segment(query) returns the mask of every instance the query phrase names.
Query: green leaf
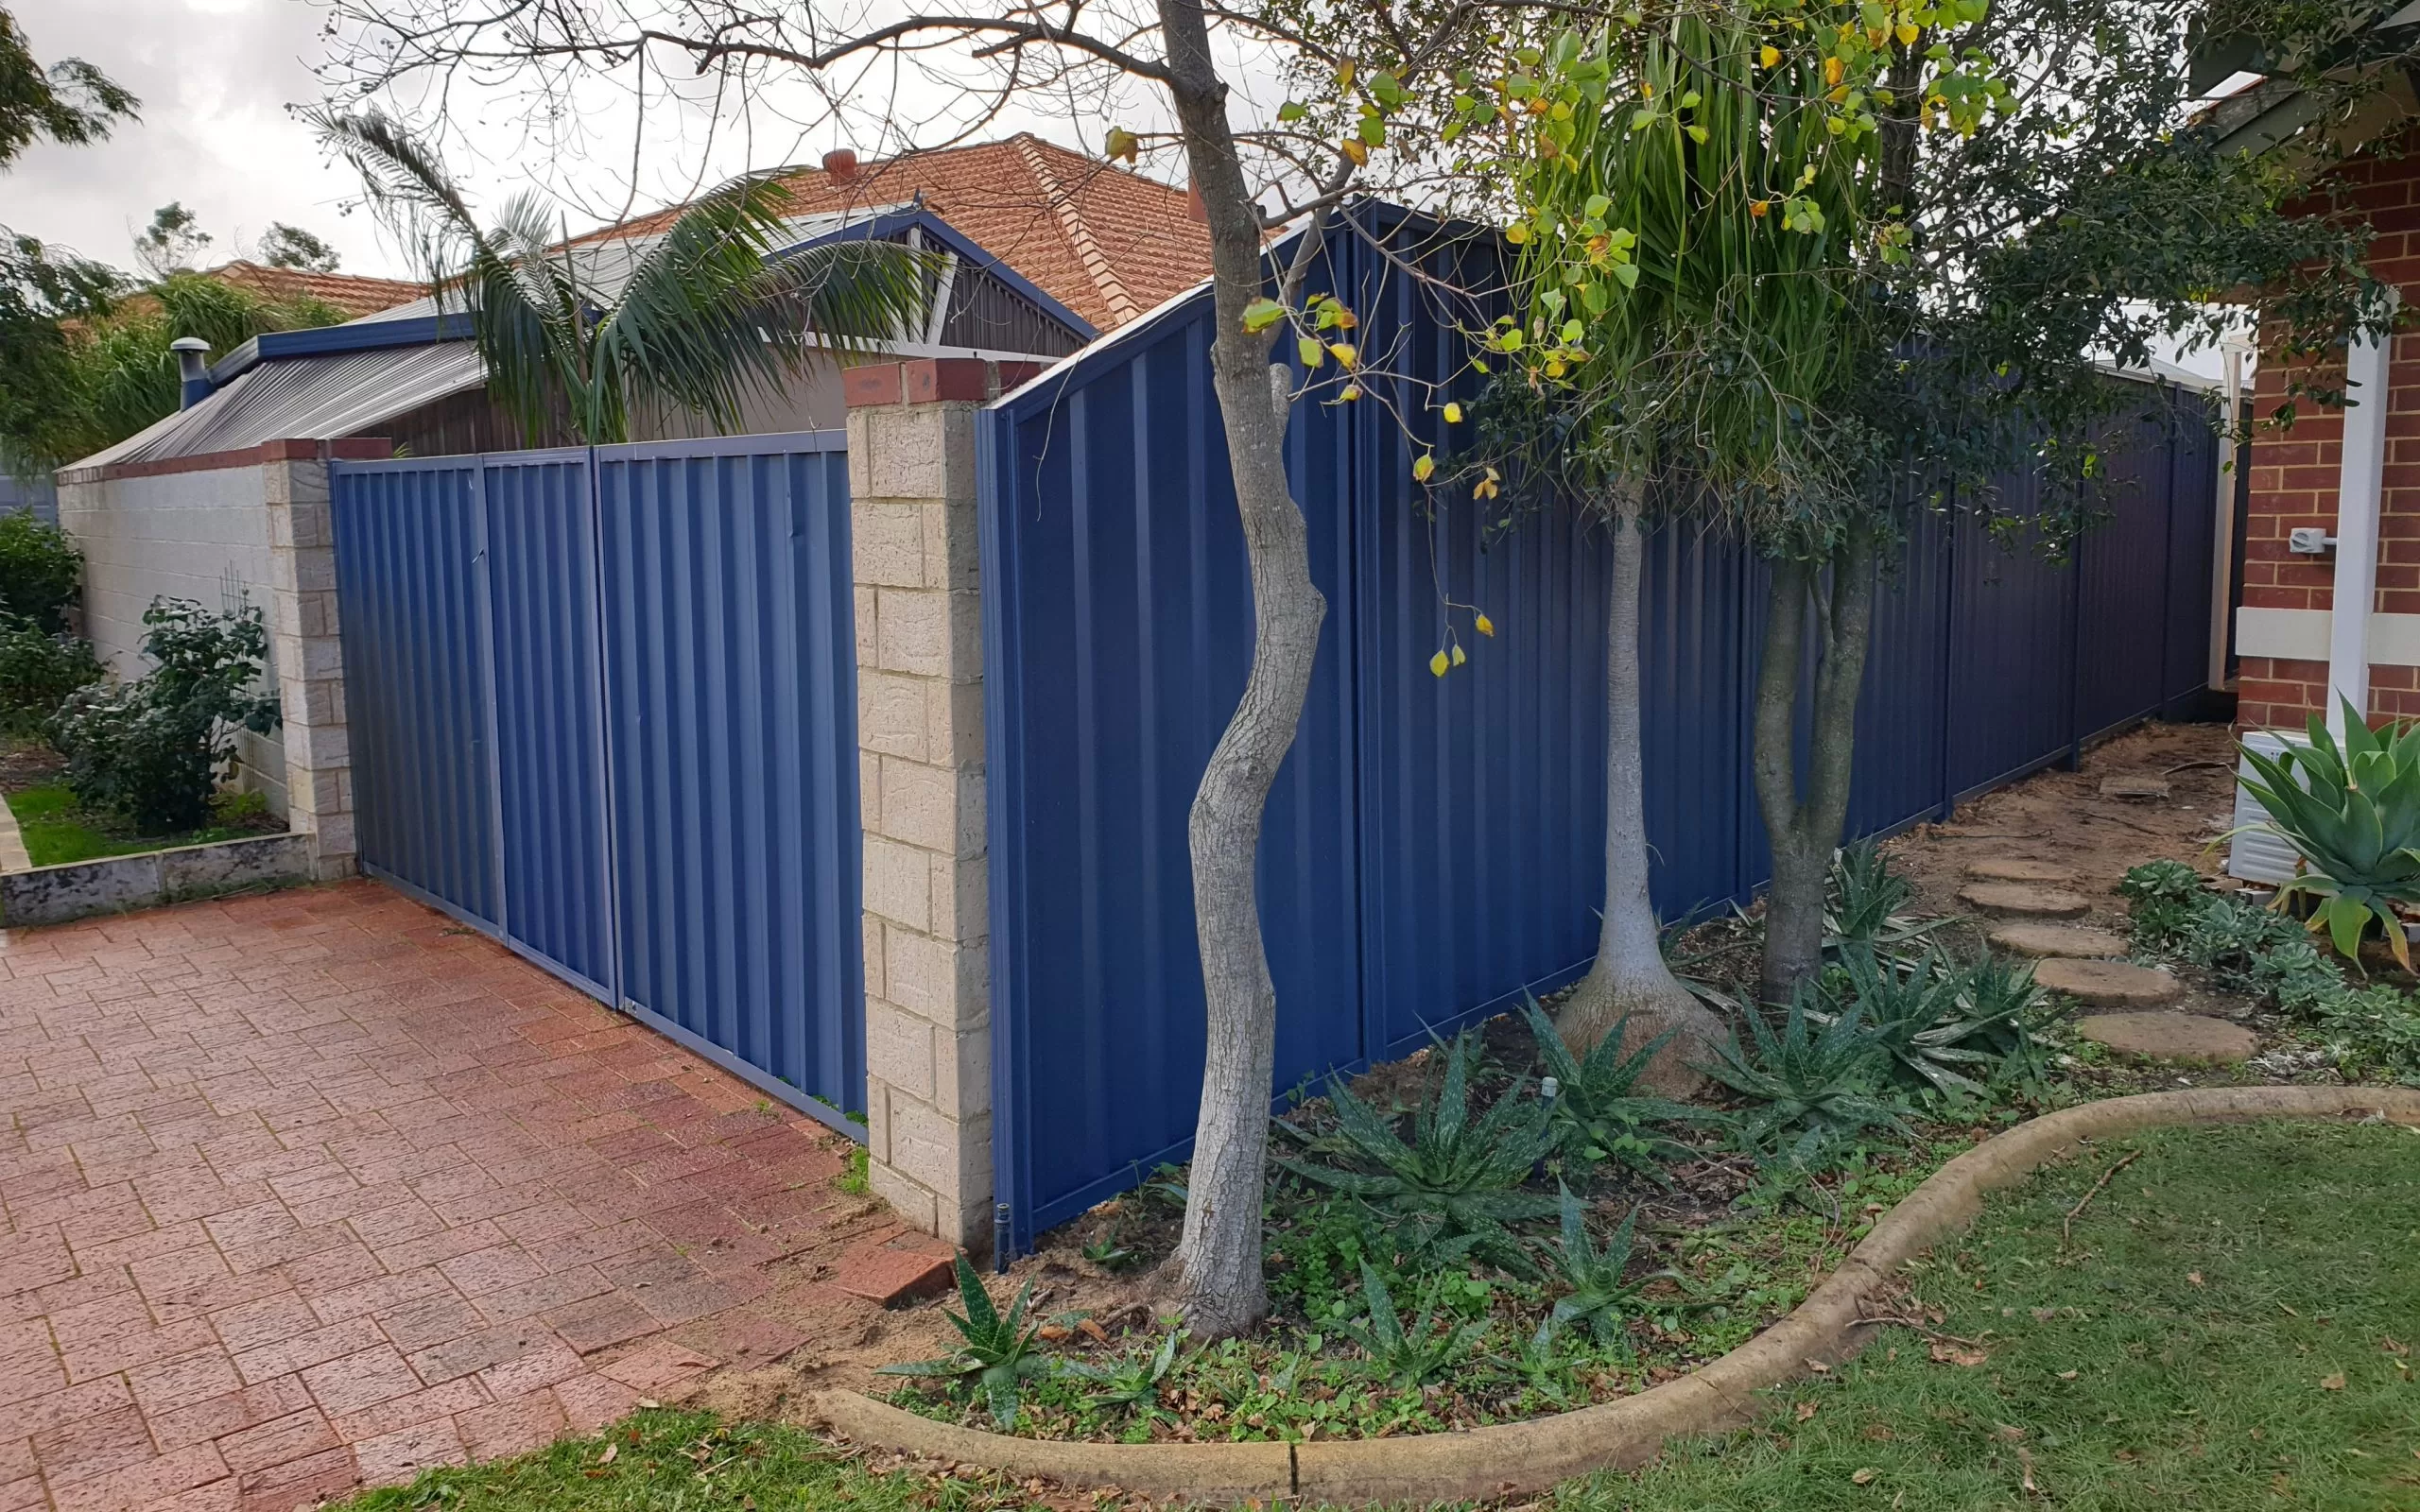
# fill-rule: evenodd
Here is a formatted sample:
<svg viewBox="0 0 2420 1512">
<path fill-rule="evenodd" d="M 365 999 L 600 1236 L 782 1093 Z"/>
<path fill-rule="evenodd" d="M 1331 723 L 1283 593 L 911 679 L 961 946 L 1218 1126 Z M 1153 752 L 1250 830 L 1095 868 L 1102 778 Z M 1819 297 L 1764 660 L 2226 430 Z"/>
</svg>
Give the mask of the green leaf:
<svg viewBox="0 0 2420 1512">
<path fill-rule="evenodd" d="M 1276 301 L 1264 297 L 1250 303 L 1242 313 L 1242 323 L 1247 332 L 1256 334 L 1270 328 L 1286 317 L 1286 308 Z"/>
<path fill-rule="evenodd" d="M 1306 107 L 1297 102 L 1289 100 L 1281 105 L 1277 112 L 1277 119 L 1282 122 L 1299 121 L 1306 117 L 1308 113 Z"/>
</svg>

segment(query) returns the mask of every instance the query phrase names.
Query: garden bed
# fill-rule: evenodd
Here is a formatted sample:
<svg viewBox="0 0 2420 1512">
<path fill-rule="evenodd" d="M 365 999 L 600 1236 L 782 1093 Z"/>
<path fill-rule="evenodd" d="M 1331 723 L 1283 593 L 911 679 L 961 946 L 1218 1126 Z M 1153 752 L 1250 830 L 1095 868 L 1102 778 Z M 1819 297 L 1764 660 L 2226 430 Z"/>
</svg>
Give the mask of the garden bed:
<svg viewBox="0 0 2420 1512">
<path fill-rule="evenodd" d="M 213 805 L 218 823 L 164 835 L 140 835 L 116 816 L 85 812 L 58 776 L 61 759 L 39 743 L 20 741 L 0 753 L 0 790 L 9 812 L 0 823 L 0 923 L 16 926 L 56 923 L 92 915 L 308 882 L 313 872 L 309 836 L 288 833 L 256 794 L 223 793 Z M 6 842 L 12 833 L 18 843 L 13 851 Z"/>
<path fill-rule="evenodd" d="M 2348 1038 L 2343 1006 L 2321 1012 L 2308 984 L 2281 999 L 2241 955 L 2178 931 L 2170 911 L 2149 908 L 2135 954 L 2179 968 L 2189 1006 L 2254 1028 L 2263 1054 L 2241 1066 L 2182 1066 L 2121 1056 L 2070 1036 L 2052 1005 L 2027 1007 L 2023 1035 L 1964 1040 L 1978 1057 L 1936 1065 L 1949 1083 L 1906 1062 L 1874 1068 L 1882 1115 L 1775 1121 L 1769 1115 L 1789 1089 L 1714 1086 L 1689 1118 L 1641 1117 L 1477 1183 L 1503 1224 L 1446 1218 L 1398 1178 L 1422 1140 L 1466 1096 L 1468 1127 L 1494 1126 L 1482 1144 L 1519 1144 L 1546 1062 L 1529 1025 L 1515 1016 L 1360 1079 L 1346 1105 L 1316 1098 L 1288 1114 L 1274 1142 L 1268 1262 L 1274 1316 L 1252 1336 L 1198 1347 L 1154 1312 L 1150 1269 L 1174 1247 L 1184 1174 L 1172 1170 L 1056 1232 L 1017 1271 L 1032 1337 L 1004 1340 L 1026 1367 L 1013 1405 L 963 1377 L 873 1383 L 899 1406 L 945 1421 L 1028 1437 L 1155 1443 L 1382 1437 L 1514 1421 L 1634 1395 L 1718 1357 L 1787 1314 L 1837 1266 L 1876 1216 L 1955 1154 L 2027 1115 L 2085 1100 L 2177 1086 L 2420 1078 L 2420 1057 L 2396 1059 L 2395 1025 L 2420 1023 L 2404 994 L 2361 1000 L 2377 1022 L 2366 1039 Z M 1895 963 L 1858 979 L 1845 953 L 1825 1007 L 1901 998 L 1927 975 L 1971 971 L 2000 992 L 2025 967 L 2007 958 L 1986 968 L 1979 929 L 1961 919 L 1911 936 L 1912 914 L 1940 914 L 1944 884 L 1983 843 L 2075 861 L 2100 924 L 2121 930 L 2136 922 L 2116 885 L 2129 865 L 2162 856 L 2215 865 L 2204 842 L 2223 821 L 2225 733 L 2207 729 L 2154 728 L 2113 744 L 2079 774 L 2048 773 L 1889 848 L 1917 885 L 1890 926 Z M 1755 961 L 1753 919 L 1700 927 L 1673 944 L 1676 966 L 1734 994 Z M 2170 799 L 2149 805 L 2097 797 L 2100 774 L 2175 767 Z M 888 1344 L 890 1362 L 946 1351 L 959 1341 L 932 1314 Z M 2207 898 L 2220 935 L 2249 904 L 2205 893 L 2190 868 L 2172 868 L 2165 881 Z M 1741 1050 L 1752 1073 L 1789 1056 L 1750 1037 Z M 2297 935 L 2254 919 L 2248 927 L 2273 949 Z M 1804 1052 L 1824 1037 L 1820 1014 L 1798 1025 Z M 999 1285 L 971 1307 L 1009 1307 L 1012 1293 Z"/>
</svg>

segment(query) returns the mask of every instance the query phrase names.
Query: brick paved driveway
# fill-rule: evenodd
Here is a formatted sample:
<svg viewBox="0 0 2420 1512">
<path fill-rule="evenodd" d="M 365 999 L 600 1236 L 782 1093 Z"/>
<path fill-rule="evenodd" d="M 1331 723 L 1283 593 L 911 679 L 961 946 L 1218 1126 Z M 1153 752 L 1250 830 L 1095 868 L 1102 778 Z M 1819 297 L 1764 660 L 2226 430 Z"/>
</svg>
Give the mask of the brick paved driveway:
<svg viewBox="0 0 2420 1512">
<path fill-rule="evenodd" d="M 802 1258 L 886 1241 L 899 1229 L 833 1192 L 844 1143 L 441 917 L 368 882 L 0 935 L 0 1509 L 288 1508 L 449 1459 L 515 1452 L 604 1421 L 716 1365 L 762 1363 L 872 1310 L 833 1291 Z"/>
</svg>

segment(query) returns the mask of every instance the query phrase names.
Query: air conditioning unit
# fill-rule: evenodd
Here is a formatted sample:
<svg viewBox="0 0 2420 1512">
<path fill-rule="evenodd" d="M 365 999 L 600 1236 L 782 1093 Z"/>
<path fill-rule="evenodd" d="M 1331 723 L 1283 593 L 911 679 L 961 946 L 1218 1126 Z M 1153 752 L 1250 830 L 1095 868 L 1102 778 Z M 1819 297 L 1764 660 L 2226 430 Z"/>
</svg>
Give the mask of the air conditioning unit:
<svg viewBox="0 0 2420 1512">
<path fill-rule="evenodd" d="M 2232 838 L 2226 868 L 2229 876 L 2273 887 L 2294 877 L 2299 856 L 2281 836 L 2270 830 L 2245 828 L 2264 823 L 2269 816 L 2265 807 L 2239 783 L 2236 788 L 2233 824 L 2238 833 Z M 2244 747 L 2273 758 L 2290 745 L 2308 745 L 2308 736 L 2261 730 L 2244 736 Z M 2254 775 L 2249 762 L 2239 757 L 2238 775 Z"/>
</svg>

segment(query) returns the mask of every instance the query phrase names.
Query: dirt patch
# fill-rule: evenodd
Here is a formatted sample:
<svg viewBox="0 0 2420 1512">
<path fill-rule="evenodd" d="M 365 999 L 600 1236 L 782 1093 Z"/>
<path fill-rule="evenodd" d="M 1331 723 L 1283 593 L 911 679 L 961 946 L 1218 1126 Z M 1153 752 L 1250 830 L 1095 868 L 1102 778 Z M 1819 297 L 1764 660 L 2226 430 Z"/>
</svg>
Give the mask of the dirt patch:
<svg viewBox="0 0 2420 1512">
<path fill-rule="evenodd" d="M 44 742 L 30 739 L 8 738 L 0 742 L 0 793 L 13 793 L 53 782 L 65 766 L 65 759 Z"/>
<path fill-rule="evenodd" d="M 2130 868 L 2158 858 L 2183 860 L 2210 877 L 2221 874 L 2225 853 L 2210 845 L 2232 825 L 2234 745 L 2231 729 L 2221 724 L 2150 724 L 2088 749 L 2079 771 L 2048 770 L 1960 806 L 1949 823 L 1920 825 L 1884 846 L 1896 869 L 1916 885 L 1921 914 L 1962 916 L 1942 936 L 1968 953 L 1981 950 L 1995 919 L 1977 915 L 1959 900 L 1969 864 L 1988 860 L 2024 860 L 2062 868 L 2091 908 L 2072 924 L 2125 934 L 2129 917 L 2116 886 Z M 2163 1005 L 2248 1022 L 2258 1017 L 2252 1004 L 2187 979 L 2183 995 Z M 2127 774 L 2164 778 L 2169 789 L 2166 799 L 2125 799 L 2102 796 L 2103 780 Z"/>
</svg>

